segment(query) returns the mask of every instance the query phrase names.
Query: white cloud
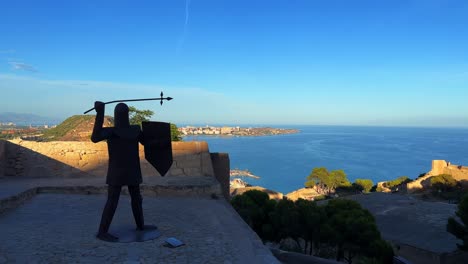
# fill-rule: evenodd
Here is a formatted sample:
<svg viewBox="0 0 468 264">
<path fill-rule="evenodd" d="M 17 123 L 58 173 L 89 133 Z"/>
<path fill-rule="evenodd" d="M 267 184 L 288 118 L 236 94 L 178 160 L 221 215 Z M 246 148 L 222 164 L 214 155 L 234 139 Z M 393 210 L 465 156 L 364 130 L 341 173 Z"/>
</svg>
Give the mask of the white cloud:
<svg viewBox="0 0 468 264">
<path fill-rule="evenodd" d="M 162 90 L 165 97 L 174 97 L 173 101 L 165 102 L 161 107 L 158 101 L 135 102 L 127 104 L 143 109 L 149 109 L 155 112 L 153 120 L 172 122 L 178 124 L 221 124 L 226 123 L 231 124 L 252 123 L 263 112 L 260 106 L 219 93 L 196 87 L 177 87 L 142 84 L 110 82 L 79 80 L 50 80 L 20 75 L 0 73 L 0 90 L 5 95 L 0 98 L 0 112 L 5 111 L 40 114 L 44 116 L 59 117 L 64 118 L 72 115 L 81 114 L 88 109 L 93 107 L 94 101 L 101 101 L 105 102 L 114 100 L 148 98 L 158 98 Z M 106 113 L 112 115 L 114 104 L 106 106 Z"/>
<path fill-rule="evenodd" d="M 0 50 L 0 54 L 10 54 L 15 53 L 15 50 L 11 49 L 7 49 L 9 50 Z"/>
<path fill-rule="evenodd" d="M 37 69 L 31 65 L 25 63 L 19 62 L 9 62 L 9 63 L 13 68 L 13 69 L 17 70 L 21 70 L 33 72 L 37 72 Z"/>
</svg>

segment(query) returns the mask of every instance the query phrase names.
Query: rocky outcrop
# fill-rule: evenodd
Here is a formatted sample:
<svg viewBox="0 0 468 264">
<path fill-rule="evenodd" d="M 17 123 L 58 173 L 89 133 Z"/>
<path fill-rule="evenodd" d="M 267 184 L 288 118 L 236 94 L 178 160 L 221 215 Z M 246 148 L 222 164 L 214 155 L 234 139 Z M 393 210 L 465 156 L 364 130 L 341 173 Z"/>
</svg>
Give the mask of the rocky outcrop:
<svg viewBox="0 0 468 264">
<path fill-rule="evenodd" d="M 244 188 L 248 186 L 249 186 L 249 184 L 241 179 L 237 178 L 236 178 L 230 181 L 230 188 L 236 189 L 237 188 Z"/>
<path fill-rule="evenodd" d="M 250 190 L 257 190 L 262 191 L 268 194 L 270 199 L 280 200 L 283 199 L 283 195 L 282 193 L 271 190 L 258 186 L 249 186 L 251 187 L 235 188 L 231 188 L 231 196 L 240 195 Z"/>
<path fill-rule="evenodd" d="M 389 188 L 385 186 L 385 183 L 387 182 L 378 182 L 377 185 L 377 190 L 379 190 L 379 192 L 390 193 L 392 190 Z"/>
<path fill-rule="evenodd" d="M 295 201 L 299 199 L 314 200 L 315 198 L 324 194 L 320 189 L 316 187 L 312 188 L 303 188 L 292 192 L 285 195 L 283 193 L 275 191 L 258 186 L 248 186 L 248 184 L 243 181 L 239 179 L 235 179 L 231 181 L 231 187 L 230 189 L 231 193 L 231 197 L 236 195 L 240 195 L 250 190 L 257 190 L 262 191 L 267 193 L 271 199 L 279 200 L 285 198 Z"/>
<path fill-rule="evenodd" d="M 315 188 L 302 188 L 287 194 L 286 197 L 291 200 L 294 201 L 299 200 L 297 199 L 314 200 L 314 198 L 318 196 L 323 195 L 318 189 L 314 187 Z"/>
</svg>

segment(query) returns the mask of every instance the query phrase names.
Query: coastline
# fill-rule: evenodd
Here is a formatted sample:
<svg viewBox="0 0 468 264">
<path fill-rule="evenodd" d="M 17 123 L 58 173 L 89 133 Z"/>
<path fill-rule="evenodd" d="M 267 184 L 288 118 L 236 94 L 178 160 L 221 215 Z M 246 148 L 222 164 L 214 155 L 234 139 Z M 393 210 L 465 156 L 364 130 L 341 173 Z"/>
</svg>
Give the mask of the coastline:
<svg viewBox="0 0 468 264">
<path fill-rule="evenodd" d="M 250 127 L 246 128 L 237 126 L 238 127 L 218 127 L 214 126 L 198 127 L 187 126 L 178 128 L 183 137 L 188 136 L 208 136 L 231 137 L 239 137 L 272 136 L 279 135 L 296 134 L 302 132 L 298 129 L 288 128 L 257 127 Z"/>
</svg>

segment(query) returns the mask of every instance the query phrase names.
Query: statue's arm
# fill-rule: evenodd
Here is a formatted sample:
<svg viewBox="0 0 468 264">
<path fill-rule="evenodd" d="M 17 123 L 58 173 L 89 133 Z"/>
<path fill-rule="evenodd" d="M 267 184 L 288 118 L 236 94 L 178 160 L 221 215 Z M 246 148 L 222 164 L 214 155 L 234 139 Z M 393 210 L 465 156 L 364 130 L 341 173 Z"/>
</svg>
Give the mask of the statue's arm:
<svg viewBox="0 0 468 264">
<path fill-rule="evenodd" d="M 103 129 L 104 116 L 105 108 L 105 104 L 101 102 L 97 101 L 95 103 L 96 116 L 93 131 L 91 137 L 91 141 L 95 143 L 96 143 L 103 140 L 108 139 L 108 134 L 106 129 Z"/>
</svg>

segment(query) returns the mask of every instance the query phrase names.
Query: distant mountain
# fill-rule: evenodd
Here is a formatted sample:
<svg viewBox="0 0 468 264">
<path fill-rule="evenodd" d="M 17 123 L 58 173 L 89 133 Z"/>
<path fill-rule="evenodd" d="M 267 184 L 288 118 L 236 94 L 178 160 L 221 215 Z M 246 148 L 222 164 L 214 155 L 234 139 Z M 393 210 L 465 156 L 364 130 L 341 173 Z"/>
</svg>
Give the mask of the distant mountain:
<svg viewBox="0 0 468 264">
<path fill-rule="evenodd" d="M 7 123 L 11 122 L 16 124 L 17 125 L 43 125 L 45 124 L 50 125 L 54 125 L 59 123 L 63 120 L 60 120 L 55 118 L 45 117 L 33 114 L 25 113 L 3 112 L 4 113 L 0 113 L 0 123 Z"/>
</svg>

